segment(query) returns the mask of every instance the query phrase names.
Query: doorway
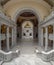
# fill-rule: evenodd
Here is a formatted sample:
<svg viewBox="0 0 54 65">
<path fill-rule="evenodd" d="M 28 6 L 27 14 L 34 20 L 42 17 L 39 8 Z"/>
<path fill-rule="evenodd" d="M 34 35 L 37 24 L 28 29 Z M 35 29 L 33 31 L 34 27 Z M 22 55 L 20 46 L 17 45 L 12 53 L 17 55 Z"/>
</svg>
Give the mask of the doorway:
<svg viewBox="0 0 54 65">
<path fill-rule="evenodd" d="M 22 39 L 33 39 L 33 23 L 32 25 L 31 21 L 24 21 L 22 24 Z"/>
<path fill-rule="evenodd" d="M 17 20 L 17 40 L 18 40 L 21 39 L 19 40 L 24 39 L 29 39 L 38 40 L 38 21 L 36 16 L 31 12 L 27 12 L 29 11 L 25 12 L 22 12 L 19 16 Z"/>
<path fill-rule="evenodd" d="M 19 17 L 18 17 L 17 21 L 16 25 L 17 23 L 17 45 L 18 43 L 17 49 L 19 46 L 21 53 L 34 53 L 34 51 L 36 47 L 38 44 L 38 21 L 36 16 L 34 16 L 36 15 L 31 12 L 28 11 L 20 13 Z"/>
</svg>

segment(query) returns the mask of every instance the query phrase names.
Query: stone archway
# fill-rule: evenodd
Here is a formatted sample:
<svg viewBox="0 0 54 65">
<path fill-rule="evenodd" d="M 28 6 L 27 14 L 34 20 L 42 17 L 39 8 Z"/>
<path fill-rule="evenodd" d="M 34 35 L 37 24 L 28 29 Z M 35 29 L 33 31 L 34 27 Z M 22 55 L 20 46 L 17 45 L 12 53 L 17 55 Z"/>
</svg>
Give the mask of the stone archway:
<svg viewBox="0 0 54 65">
<path fill-rule="evenodd" d="M 40 13 L 36 14 L 35 10 L 32 9 L 23 9 L 17 12 L 14 17 L 15 22 L 16 22 L 16 25 L 17 25 L 17 21 L 19 17 L 23 18 L 20 15 L 25 12 L 31 12 L 37 19 L 38 20 L 38 26 L 37 27 L 38 27 L 38 42 L 36 42 L 36 39 L 34 43 L 33 40 L 28 40 L 28 41 L 27 40 L 24 41 L 24 40 L 21 40 L 22 37 L 21 36 L 22 36 L 22 24 L 24 21 L 31 21 L 30 19 L 27 18 L 26 20 L 25 19 L 21 21 L 22 23 L 19 22 L 18 20 L 18 25 L 19 27 L 18 27 L 19 31 L 17 32 L 17 26 L 15 27 L 15 30 L 14 33 L 15 33 L 16 40 L 17 42 L 16 42 L 18 45 L 20 47 L 21 53 L 34 53 L 34 50 L 36 46 L 35 45 L 39 44 L 38 45 L 41 44 L 39 42 L 40 41 L 40 35 L 39 34 L 40 34 L 40 27 L 39 27 L 39 24 L 41 20 L 40 16 L 38 15 Z M 17 38 L 17 33 L 18 33 L 18 36 L 20 37 L 20 41 L 19 41 L 19 39 Z M 33 24 L 33 21 L 32 21 Z M 33 31 L 36 32 L 36 31 Z M 36 35 L 33 35 L 36 36 Z M 31 18 L 32 19 L 32 17 Z M 35 29 L 36 30 L 36 28 Z M 21 34 L 19 35 L 19 34 Z M 19 43 L 19 42 L 21 42 Z M 23 17 L 24 18 L 24 17 Z M 35 23 L 34 23 L 35 24 Z M 18 40 L 17 39 L 18 39 Z M 27 42 L 26 42 L 27 41 Z M 29 49 L 29 50 L 28 50 Z M 27 50 L 27 51 L 26 51 Z"/>
<path fill-rule="evenodd" d="M 18 19 L 17 19 L 17 30 L 18 32 L 17 33 L 18 40 L 20 38 L 21 39 L 22 38 L 22 33 L 21 32 L 22 32 L 22 23 L 26 21 L 30 21 L 33 25 L 32 27 L 33 27 L 33 33 L 32 33 L 32 36 L 34 40 L 36 37 L 38 37 L 38 24 L 39 23 L 38 20 L 36 16 L 33 12 L 32 10 L 30 11 L 30 10 L 25 10 L 25 11 L 23 10 L 22 12 L 20 12 L 20 15 L 18 16 Z M 29 24 L 30 24 L 30 23 Z M 24 28 L 25 29 L 25 28 Z M 19 31 L 18 30 L 19 30 Z M 30 30 L 31 31 L 31 30 Z M 31 37 L 31 36 L 30 36 Z"/>
<path fill-rule="evenodd" d="M 12 20 L 16 22 L 18 17 L 21 15 L 19 14 L 22 14 L 24 12 L 31 12 L 37 17 L 38 21 L 39 22 L 43 21 L 42 20 L 39 12 L 33 8 L 28 7 L 25 7 L 18 9 L 14 15 L 12 19 Z"/>
<path fill-rule="evenodd" d="M 22 13 L 27 11 L 27 12 L 32 12 L 37 17 L 37 20 L 38 20 L 38 41 L 40 45 L 40 27 L 39 27 L 39 24 L 41 22 L 41 18 L 38 12 L 34 9 L 33 8 L 22 8 L 20 9 L 15 14 L 13 18 L 13 19 L 16 22 L 18 17 L 20 16 L 20 14 L 22 14 Z M 16 34 L 18 33 L 15 31 Z M 15 35 L 16 37 L 18 37 Z M 15 29 L 16 30 L 16 29 Z"/>
</svg>

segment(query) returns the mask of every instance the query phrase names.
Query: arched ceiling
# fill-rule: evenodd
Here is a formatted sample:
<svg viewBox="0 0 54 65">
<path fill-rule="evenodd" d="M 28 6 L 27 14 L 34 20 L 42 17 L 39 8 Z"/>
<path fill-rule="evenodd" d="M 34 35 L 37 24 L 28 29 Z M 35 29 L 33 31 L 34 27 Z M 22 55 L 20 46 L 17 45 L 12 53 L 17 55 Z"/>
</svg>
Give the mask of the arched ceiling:
<svg viewBox="0 0 54 65">
<path fill-rule="evenodd" d="M 36 13 L 39 13 L 39 15 L 41 18 L 42 21 L 48 14 L 49 16 L 50 10 L 51 12 L 51 7 L 48 3 L 43 0 L 12 0 L 8 1 L 4 6 L 4 10 L 5 9 L 7 15 L 11 17 L 11 19 L 13 19 L 16 13 L 17 12 L 21 9 L 25 8 L 29 8 L 34 9 Z"/>
<path fill-rule="evenodd" d="M 54 0 L 43 0 L 45 1 L 52 6 L 54 6 Z M 1 4 L 4 5 L 9 1 L 11 0 L 0 0 Z"/>
</svg>

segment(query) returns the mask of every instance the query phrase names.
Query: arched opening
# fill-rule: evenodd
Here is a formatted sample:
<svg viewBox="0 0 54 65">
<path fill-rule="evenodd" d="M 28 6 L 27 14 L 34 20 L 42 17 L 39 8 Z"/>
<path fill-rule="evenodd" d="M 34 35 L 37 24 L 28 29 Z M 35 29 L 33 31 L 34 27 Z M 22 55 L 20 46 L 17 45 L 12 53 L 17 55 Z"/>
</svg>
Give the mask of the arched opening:
<svg viewBox="0 0 54 65">
<path fill-rule="evenodd" d="M 53 26 L 52 25 L 48 25 L 47 27 L 48 31 L 48 46 L 47 51 L 54 49 L 53 48 Z M 45 46 L 46 42 L 45 44 L 46 37 L 45 39 L 46 34 L 46 30 L 44 26 L 43 31 L 44 36 L 43 40 L 44 39 L 43 44 L 44 48 Z"/>
<path fill-rule="evenodd" d="M 33 25 L 31 21 L 24 21 L 22 24 L 22 39 L 33 39 Z"/>
<path fill-rule="evenodd" d="M 7 35 L 8 37 L 7 33 L 8 35 L 7 30 L 7 25 L 6 24 L 2 24 L 1 27 L 1 32 L 0 30 L 1 38 L 1 50 L 6 51 L 10 51 L 8 50 L 7 50 L 7 46 L 8 42 L 7 44 L 8 40 L 7 42 Z M 13 28 L 9 27 L 9 32 L 8 30 L 9 34 L 9 38 L 8 36 L 9 44 L 9 46 L 11 50 L 12 42 L 12 29 Z"/>
<path fill-rule="evenodd" d="M 29 39 L 38 40 L 38 20 L 36 16 L 33 12 L 27 11 L 25 12 L 23 12 L 18 16 L 17 21 L 17 40 L 22 39 L 23 36 L 24 38 L 25 40 L 26 38 Z"/>
<path fill-rule="evenodd" d="M 2 24 L 1 27 L 1 35 L 2 33 L 1 40 L 1 48 L 2 50 L 6 50 L 7 49 L 6 40 L 6 36 L 7 26 L 4 24 Z"/>
<path fill-rule="evenodd" d="M 16 22 L 17 26 L 16 28 L 18 29 L 16 29 L 17 33 L 17 42 L 18 46 L 20 49 L 22 53 L 34 53 L 34 51 L 37 45 L 39 45 L 39 25 L 38 27 L 39 23 L 36 13 L 35 15 L 33 11 L 25 10 L 27 11 L 23 11 L 18 14 L 18 17 Z"/>
</svg>

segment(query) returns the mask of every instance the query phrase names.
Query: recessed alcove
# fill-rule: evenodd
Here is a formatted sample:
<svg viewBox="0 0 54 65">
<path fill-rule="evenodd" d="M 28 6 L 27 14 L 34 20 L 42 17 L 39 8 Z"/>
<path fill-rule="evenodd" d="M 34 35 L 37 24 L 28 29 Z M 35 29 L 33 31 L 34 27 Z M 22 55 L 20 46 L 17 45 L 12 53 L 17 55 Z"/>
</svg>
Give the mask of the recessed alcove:
<svg viewBox="0 0 54 65">
<path fill-rule="evenodd" d="M 30 35 L 33 38 L 34 41 L 36 39 L 38 40 L 38 20 L 35 14 L 34 13 L 27 10 L 27 11 L 21 13 L 20 15 L 19 15 L 16 23 L 17 24 L 17 39 L 22 39 L 23 36 L 22 35 L 24 35 L 25 38 L 26 34 L 28 35 L 28 39 Z M 27 31 L 22 33 L 23 30 L 22 29 L 23 26 L 24 26 L 24 23 L 25 23 L 25 27 L 24 27 L 25 30 L 24 31 L 26 30 Z M 30 26 L 31 23 L 33 27 L 32 28 Z M 32 30 L 32 33 L 29 31 Z M 27 24 L 25 22 L 27 22 Z M 30 22 L 29 24 L 28 22 Z M 31 29 L 29 30 L 29 28 Z M 29 21 L 27 22 L 27 21 Z M 27 29 L 27 30 L 26 29 Z M 27 34 L 28 33 L 28 34 Z"/>
</svg>

